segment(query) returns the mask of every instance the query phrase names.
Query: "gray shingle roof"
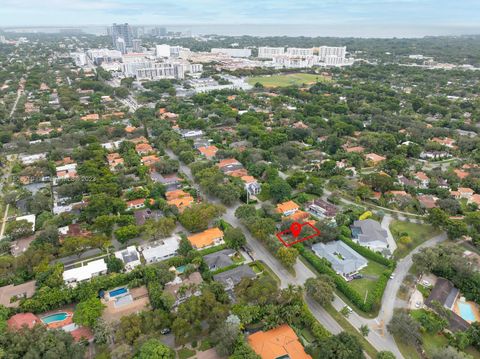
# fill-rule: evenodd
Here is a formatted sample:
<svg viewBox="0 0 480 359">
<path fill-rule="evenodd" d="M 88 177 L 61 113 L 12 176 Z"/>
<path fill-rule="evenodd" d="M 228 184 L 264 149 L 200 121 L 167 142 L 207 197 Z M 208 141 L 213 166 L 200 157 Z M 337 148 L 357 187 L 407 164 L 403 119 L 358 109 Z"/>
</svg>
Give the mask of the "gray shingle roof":
<svg viewBox="0 0 480 359">
<path fill-rule="evenodd" d="M 233 262 L 229 255 L 235 254 L 235 251 L 231 249 L 225 249 L 214 253 L 208 254 L 203 257 L 206 263 L 210 269 L 220 269 L 228 266 L 234 263 Z"/>
<path fill-rule="evenodd" d="M 255 273 L 248 265 L 244 264 L 237 267 L 233 269 L 213 276 L 213 279 L 223 284 L 228 288 L 237 285 L 242 279 L 247 278 L 252 278 L 257 277 Z"/>
<path fill-rule="evenodd" d="M 312 246 L 313 251 L 320 257 L 324 258 L 332 264 L 333 269 L 340 273 L 346 274 L 354 272 L 358 270 L 362 267 L 368 264 L 368 261 L 362 256 L 356 252 L 342 241 L 334 241 L 326 243 L 317 243 Z"/>
<path fill-rule="evenodd" d="M 360 243 L 368 244 L 370 242 L 376 242 L 374 241 L 383 242 L 388 245 L 387 239 L 388 235 L 386 230 L 382 229 L 380 223 L 371 219 L 367 219 L 365 220 L 356 220 L 351 227 L 358 229 L 362 232 L 357 236 Z"/>
</svg>

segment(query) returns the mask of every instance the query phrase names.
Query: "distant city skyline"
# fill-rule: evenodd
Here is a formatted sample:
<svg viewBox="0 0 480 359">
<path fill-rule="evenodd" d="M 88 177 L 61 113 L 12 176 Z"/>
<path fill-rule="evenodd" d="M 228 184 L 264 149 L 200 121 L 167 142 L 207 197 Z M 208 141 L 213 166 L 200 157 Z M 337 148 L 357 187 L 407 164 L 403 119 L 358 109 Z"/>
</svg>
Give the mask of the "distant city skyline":
<svg viewBox="0 0 480 359">
<path fill-rule="evenodd" d="M 327 30 L 325 36 L 356 36 L 414 36 L 480 33 L 480 1 L 474 0 L 323 0 L 301 0 L 297 1 L 279 0 L 240 0 L 233 3 L 219 0 L 104 0 L 1 0 L 0 21 L 1 26 L 8 27 L 37 26 L 83 26 L 87 25 L 106 26 L 114 22 L 119 23 L 127 22 L 133 25 L 154 24 L 165 26 L 185 26 L 200 27 L 226 25 L 245 26 L 244 33 L 254 35 L 247 25 L 278 26 L 274 33 L 265 33 L 257 35 L 267 35 L 282 34 L 281 25 L 317 26 L 321 29 Z M 307 36 L 316 35 L 313 28 Z"/>
</svg>

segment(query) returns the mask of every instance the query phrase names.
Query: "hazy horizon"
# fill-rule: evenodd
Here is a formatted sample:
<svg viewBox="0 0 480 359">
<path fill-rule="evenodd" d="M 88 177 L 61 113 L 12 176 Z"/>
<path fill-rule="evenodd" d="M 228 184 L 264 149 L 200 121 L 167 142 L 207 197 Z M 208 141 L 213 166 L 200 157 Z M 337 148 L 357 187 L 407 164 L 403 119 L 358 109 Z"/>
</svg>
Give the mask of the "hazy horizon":
<svg viewBox="0 0 480 359">
<path fill-rule="evenodd" d="M 216 32 L 222 35 L 239 35 L 244 34 L 260 36 L 279 35 L 381 37 L 414 37 L 443 35 L 480 34 L 480 1 L 472 0 L 335 0 L 301 0 L 293 2 L 286 0 L 239 0 L 235 2 L 227 2 L 219 0 L 70 0 L 0 0 L 2 4 L 0 14 L 0 24 L 4 27 L 104 27 L 114 22 L 121 23 L 127 22 L 133 25 L 153 24 L 170 28 L 189 28 L 195 34 Z"/>
</svg>

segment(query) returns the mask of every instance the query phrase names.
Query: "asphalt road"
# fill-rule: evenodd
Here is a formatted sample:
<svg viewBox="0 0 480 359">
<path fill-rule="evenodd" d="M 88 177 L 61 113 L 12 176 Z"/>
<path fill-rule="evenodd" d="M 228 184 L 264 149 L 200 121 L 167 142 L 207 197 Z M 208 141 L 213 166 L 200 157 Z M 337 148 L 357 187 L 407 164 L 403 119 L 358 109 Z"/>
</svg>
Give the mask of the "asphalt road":
<svg viewBox="0 0 480 359">
<path fill-rule="evenodd" d="M 364 325 L 369 326 L 370 332 L 366 339 L 379 351 L 391 351 L 398 359 L 403 358 L 394 339 L 386 330 L 386 326 L 393 316 L 394 309 L 398 306 L 403 306 L 395 297 L 412 264 L 412 256 L 423 248 L 434 246 L 447 239 L 446 235 L 442 234 L 427 241 L 418 247 L 398 263 L 394 273 L 394 279 L 390 280 L 383 295 L 381 309 L 377 318 L 370 319 L 362 317 L 353 311 L 346 319 L 357 329 Z M 235 211 L 239 204 L 227 208 L 223 218 L 234 226 L 242 229 L 246 237 L 248 245 L 253 252 L 253 258 L 265 262 L 280 279 L 282 288 L 292 285 L 303 285 L 307 279 L 316 276 L 302 261 L 298 260 L 294 267 L 295 271 L 295 276 L 288 272 L 278 260 L 257 240 L 251 236 L 249 232 L 235 216 Z M 325 328 L 334 334 L 341 332 L 342 328 L 320 305 L 307 297 L 306 302 L 313 314 Z M 200 189 L 194 180 L 189 167 L 180 162 L 179 170 L 184 173 L 200 192 Z M 336 310 L 340 311 L 346 304 L 341 298 L 335 295 L 333 305 Z M 166 150 L 167 155 L 174 159 L 179 159 L 172 151 Z M 206 198 L 210 201 L 218 203 L 216 198 Z M 344 202 L 353 204 L 353 202 L 343 199 Z M 279 172 L 281 177 L 285 177 L 284 173 Z"/>
</svg>

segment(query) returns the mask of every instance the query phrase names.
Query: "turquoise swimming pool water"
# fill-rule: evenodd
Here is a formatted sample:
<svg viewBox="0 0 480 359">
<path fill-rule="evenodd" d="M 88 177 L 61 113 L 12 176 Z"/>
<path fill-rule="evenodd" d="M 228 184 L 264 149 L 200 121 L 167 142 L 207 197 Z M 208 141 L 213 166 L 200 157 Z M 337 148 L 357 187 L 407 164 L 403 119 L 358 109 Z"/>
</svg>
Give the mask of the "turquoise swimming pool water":
<svg viewBox="0 0 480 359">
<path fill-rule="evenodd" d="M 128 289 L 124 287 L 122 287 L 109 292 L 109 296 L 112 298 L 128 292 Z"/>
<path fill-rule="evenodd" d="M 468 303 L 458 302 L 459 312 L 460 310 L 460 315 L 464 320 L 472 322 L 476 321 L 476 318 L 472 309 L 471 305 Z"/>
<path fill-rule="evenodd" d="M 66 312 L 60 312 L 62 313 L 58 313 L 54 314 L 41 318 L 41 321 L 46 324 L 49 324 L 55 322 L 62 321 L 66 319 L 68 315 Z"/>
</svg>

